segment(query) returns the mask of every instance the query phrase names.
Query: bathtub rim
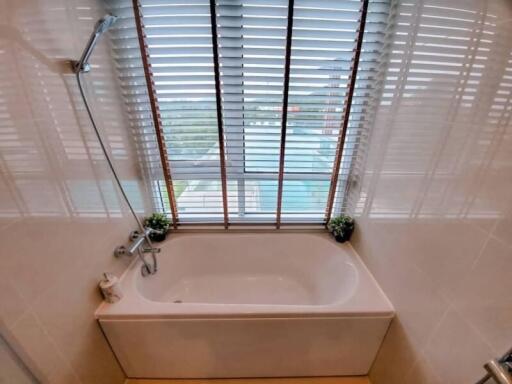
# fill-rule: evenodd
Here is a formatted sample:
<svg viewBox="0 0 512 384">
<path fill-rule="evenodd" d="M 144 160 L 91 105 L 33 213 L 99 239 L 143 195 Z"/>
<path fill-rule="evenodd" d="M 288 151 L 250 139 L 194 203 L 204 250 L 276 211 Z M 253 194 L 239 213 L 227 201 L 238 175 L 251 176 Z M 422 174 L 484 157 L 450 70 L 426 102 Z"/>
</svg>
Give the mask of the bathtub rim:
<svg viewBox="0 0 512 384">
<path fill-rule="evenodd" d="M 299 229 L 280 232 L 269 230 L 236 229 L 233 234 L 251 234 L 258 235 L 271 234 L 275 235 L 284 234 L 310 235 L 319 237 L 326 241 L 330 241 L 343 252 L 348 254 L 357 268 L 360 279 L 366 281 L 367 288 L 373 290 L 379 303 L 374 307 L 358 306 L 358 303 L 352 303 L 352 306 L 337 303 L 318 305 L 282 305 L 260 304 L 229 304 L 207 303 L 176 303 L 152 301 L 141 294 L 136 287 L 136 279 L 132 274 L 139 273 L 141 262 L 135 257 L 120 276 L 122 286 L 125 296 L 118 303 L 110 304 L 103 300 L 95 312 L 95 318 L 101 320 L 166 319 L 208 319 L 293 318 L 343 318 L 366 317 L 387 318 L 394 317 L 395 310 L 392 304 L 366 265 L 349 242 L 338 243 L 324 230 Z M 189 229 L 175 232 L 164 243 L 172 242 L 173 239 L 196 235 L 217 234 L 232 235 L 224 230 L 217 230 L 209 231 Z"/>
</svg>

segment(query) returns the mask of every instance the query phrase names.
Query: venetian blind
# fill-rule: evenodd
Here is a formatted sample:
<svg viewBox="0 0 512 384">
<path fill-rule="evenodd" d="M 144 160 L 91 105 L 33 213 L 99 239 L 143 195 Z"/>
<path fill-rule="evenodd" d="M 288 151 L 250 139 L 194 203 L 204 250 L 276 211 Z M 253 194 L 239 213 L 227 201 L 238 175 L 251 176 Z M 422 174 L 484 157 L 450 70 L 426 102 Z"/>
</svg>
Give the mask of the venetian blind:
<svg viewBox="0 0 512 384">
<path fill-rule="evenodd" d="M 389 14 L 389 1 L 329 0 L 216 0 L 212 2 L 205 0 L 145 0 L 138 2 L 156 99 L 158 105 L 165 156 L 170 172 L 179 222 L 252 222 L 275 223 L 279 214 L 282 223 L 323 223 L 326 219 L 329 190 L 337 191 L 334 214 L 346 208 L 344 196 L 349 175 L 363 154 L 367 136 L 367 121 L 379 66 L 379 59 Z M 121 80 L 149 178 L 155 192 L 155 202 L 160 209 L 169 213 L 169 199 L 160 170 L 160 156 L 156 145 L 149 101 L 130 2 L 119 1 L 111 8 L 121 18 L 113 32 Z M 350 115 L 345 128 L 343 123 L 355 64 L 357 67 L 357 80 L 353 89 Z M 336 185 L 331 184 L 337 152 L 342 153 Z M 358 49 L 363 11 L 365 19 L 364 39 Z M 338 139 L 344 128 L 346 134 L 343 148 L 338 148 Z M 221 172 L 221 158 L 225 163 L 225 174 Z M 276 209 L 281 196 L 281 210 Z M 282 182 L 282 194 L 277 193 Z"/>
</svg>

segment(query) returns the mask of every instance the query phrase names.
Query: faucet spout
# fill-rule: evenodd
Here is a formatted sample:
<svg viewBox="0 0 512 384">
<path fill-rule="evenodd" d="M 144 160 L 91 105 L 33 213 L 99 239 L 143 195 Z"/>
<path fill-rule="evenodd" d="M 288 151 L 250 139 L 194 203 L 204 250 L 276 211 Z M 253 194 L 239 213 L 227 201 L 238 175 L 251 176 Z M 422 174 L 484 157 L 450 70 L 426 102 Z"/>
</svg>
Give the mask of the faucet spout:
<svg viewBox="0 0 512 384">
<path fill-rule="evenodd" d="M 150 228 L 144 228 L 144 233 L 133 231 L 130 235 L 130 244 L 127 246 L 119 246 L 115 249 L 114 253 L 116 257 L 126 256 L 124 255 L 132 256 L 137 254 L 143 265 L 142 264 L 141 272 L 143 276 L 151 275 L 157 273 L 157 264 L 156 253 L 160 252 L 160 248 L 154 248 L 149 238 L 149 236 L 154 230 Z M 144 253 L 151 253 L 153 261 L 152 265 L 145 260 Z M 145 243 L 147 247 L 144 246 Z"/>
<path fill-rule="evenodd" d="M 132 242 L 128 247 L 126 250 L 127 253 L 131 255 L 135 254 L 142 246 L 145 241 L 146 240 L 144 235 L 140 234 L 142 235 L 137 235 L 137 237 L 136 238 L 132 240 Z"/>
</svg>

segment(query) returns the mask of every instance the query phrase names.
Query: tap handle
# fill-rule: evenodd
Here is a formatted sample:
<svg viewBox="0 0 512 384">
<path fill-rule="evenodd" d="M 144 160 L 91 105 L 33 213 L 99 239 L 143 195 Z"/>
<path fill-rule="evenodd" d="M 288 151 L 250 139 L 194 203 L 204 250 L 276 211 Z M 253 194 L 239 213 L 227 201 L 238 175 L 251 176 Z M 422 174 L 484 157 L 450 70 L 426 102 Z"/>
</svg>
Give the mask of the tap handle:
<svg viewBox="0 0 512 384">
<path fill-rule="evenodd" d="M 162 234 L 165 233 L 161 230 L 154 229 L 149 227 L 144 228 L 146 229 L 146 234 Z"/>
</svg>

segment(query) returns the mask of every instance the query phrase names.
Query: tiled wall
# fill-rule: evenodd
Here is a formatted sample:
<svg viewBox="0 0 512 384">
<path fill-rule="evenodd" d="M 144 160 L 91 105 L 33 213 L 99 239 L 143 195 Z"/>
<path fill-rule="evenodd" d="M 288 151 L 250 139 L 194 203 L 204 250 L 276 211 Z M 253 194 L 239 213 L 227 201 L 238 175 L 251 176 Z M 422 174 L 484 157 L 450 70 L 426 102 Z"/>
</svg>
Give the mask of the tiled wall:
<svg viewBox="0 0 512 384">
<path fill-rule="evenodd" d="M 400 4 L 397 8 L 399 32 L 413 16 L 418 30 L 396 36 L 386 81 L 382 102 L 377 113 L 357 217 L 358 226 L 352 242 L 396 308 L 397 314 L 371 371 L 373 384 L 471 384 L 484 375 L 483 363 L 502 354 L 512 346 L 512 190 L 512 39 L 512 4 L 508 1 L 462 1 L 442 2 L 425 0 Z M 452 52 L 449 47 L 463 43 L 476 47 Z M 424 54 L 437 49 L 438 56 Z M 471 22 L 476 16 L 484 22 Z"/>
<path fill-rule="evenodd" d="M 29 384 L 33 384 L 37 382 L 34 376 L 30 372 L 19 358 L 2 337 L 0 337 L 0 382 L 3 383 Z"/>
<path fill-rule="evenodd" d="M 83 48 L 96 20 L 105 13 L 100 2 L 92 0 L 0 0 L 0 307 L 2 332 L 9 336 L 26 355 L 35 374 L 48 383 L 76 383 L 107 384 L 123 383 L 124 376 L 94 320 L 94 312 L 101 300 L 96 285 L 104 270 L 120 274 L 125 267 L 125 262 L 117 260 L 112 255 L 113 248 L 126 240 L 130 230 L 136 226 L 114 185 L 79 96 L 74 76 L 69 73 L 66 60 L 77 57 Z M 107 40 L 100 42 L 92 57 L 93 71 L 85 76 L 89 95 L 101 129 L 109 143 L 115 163 L 137 209 L 142 214 L 147 208 L 147 196 L 140 178 L 137 163 L 112 65 L 109 44 Z"/>
</svg>

